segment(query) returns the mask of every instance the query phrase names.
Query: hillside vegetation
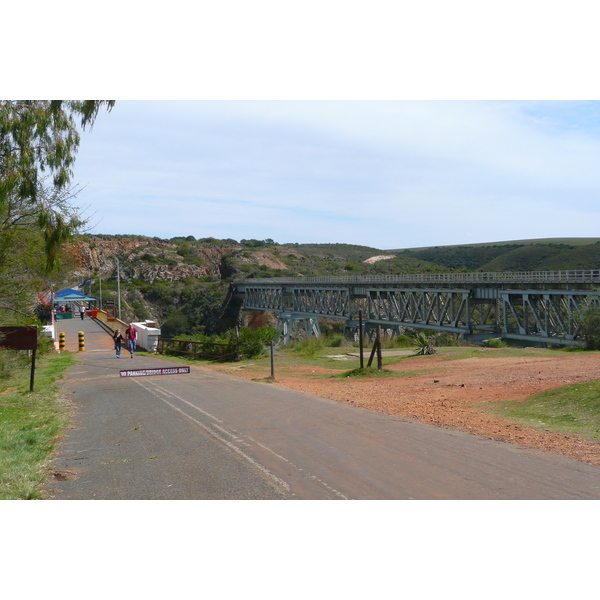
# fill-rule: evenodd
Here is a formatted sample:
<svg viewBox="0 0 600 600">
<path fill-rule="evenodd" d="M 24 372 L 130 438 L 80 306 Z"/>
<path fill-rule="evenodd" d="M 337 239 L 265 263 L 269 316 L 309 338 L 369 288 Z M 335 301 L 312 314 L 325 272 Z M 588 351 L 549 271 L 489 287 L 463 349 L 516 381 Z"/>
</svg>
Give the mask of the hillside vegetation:
<svg viewBox="0 0 600 600">
<path fill-rule="evenodd" d="M 93 278 L 92 295 L 99 297 L 101 280 L 103 300 L 117 295 L 117 263 L 119 267 L 123 318 L 127 320 L 153 319 L 159 323 L 165 337 L 183 334 L 218 333 L 235 325 L 239 309 L 228 294 L 230 282 L 234 279 L 389 274 L 461 271 L 511 271 L 585 269 L 600 268 L 600 240 L 546 240 L 408 249 L 392 251 L 351 244 L 280 244 L 272 240 L 241 240 L 208 238 L 176 237 L 169 240 L 132 235 L 83 235 L 67 248 L 67 274 L 55 286 L 71 286 L 88 277 Z"/>
</svg>

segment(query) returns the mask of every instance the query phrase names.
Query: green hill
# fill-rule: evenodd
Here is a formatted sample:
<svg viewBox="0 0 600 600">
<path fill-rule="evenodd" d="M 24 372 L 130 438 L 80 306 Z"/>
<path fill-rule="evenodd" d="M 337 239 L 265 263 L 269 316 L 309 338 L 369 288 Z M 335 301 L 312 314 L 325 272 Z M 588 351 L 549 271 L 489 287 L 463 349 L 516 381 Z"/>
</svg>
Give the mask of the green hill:
<svg viewBox="0 0 600 600">
<path fill-rule="evenodd" d="M 582 237 L 580 238 L 544 238 L 517 240 L 488 242 L 480 243 L 452 245 L 441 246 L 447 249 L 459 247 L 464 247 L 474 248 L 513 245 L 519 246 L 528 245 L 555 245 L 580 246 L 592 244 L 600 241 L 600 237 Z M 428 250 L 435 247 L 427 246 L 427 247 L 402 248 L 394 250 L 388 250 L 388 252 L 395 253 L 402 252 L 406 250 L 417 251 Z M 441 248 L 438 245 L 434 248 Z"/>
<path fill-rule="evenodd" d="M 490 272 L 499 271 L 561 270 L 570 269 L 589 269 L 600 268 L 600 240 L 596 238 L 575 239 L 559 238 L 543 240 L 502 242 L 487 245 L 478 244 L 459 246 L 445 246 L 403 250 L 400 255 L 427 261 L 451 270 L 486 271 Z"/>
</svg>

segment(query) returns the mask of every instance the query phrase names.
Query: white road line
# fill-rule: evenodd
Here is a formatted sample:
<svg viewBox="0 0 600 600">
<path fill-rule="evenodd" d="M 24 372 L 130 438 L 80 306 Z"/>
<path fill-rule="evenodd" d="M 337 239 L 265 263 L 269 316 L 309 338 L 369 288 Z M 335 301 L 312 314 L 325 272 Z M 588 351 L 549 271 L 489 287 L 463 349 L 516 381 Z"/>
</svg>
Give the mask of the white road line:
<svg viewBox="0 0 600 600">
<path fill-rule="evenodd" d="M 170 391 L 164 388 L 157 383 L 148 381 L 149 384 L 153 384 L 153 387 L 160 391 L 164 395 L 167 397 L 175 398 L 188 405 L 213 420 L 219 423 L 224 423 L 220 419 L 195 405 Z M 135 379 L 136 383 L 138 383 L 146 389 L 150 389 L 146 386 L 142 385 L 142 381 L 138 379 Z"/>
<path fill-rule="evenodd" d="M 288 491 L 290 490 L 289 484 L 272 473 L 262 465 L 249 456 L 245 453 L 233 443 L 225 439 L 203 423 L 169 402 L 166 398 L 161 397 L 153 390 L 144 385 L 140 381 L 136 379 L 136 383 L 154 395 L 175 410 L 199 426 L 210 435 L 224 444 L 229 448 L 241 456 L 250 463 L 261 471 L 278 485 Z M 202 413 L 209 414 L 199 409 Z M 179 399 L 176 395 L 173 396 Z"/>
<path fill-rule="evenodd" d="M 326 483 L 315 476 L 307 472 L 270 448 L 257 440 L 234 429 L 230 430 L 215 424 L 212 426 L 239 443 L 243 443 L 250 448 L 253 443 L 259 446 L 304 476 L 309 478 L 321 485 L 335 495 L 342 499 L 348 500 L 349 498 Z M 222 425 L 223 421 L 170 391 L 165 389 L 156 383 L 148 381 L 146 382 L 156 388 L 159 393 L 166 397 L 174 398 L 182 402 Z M 174 406 L 164 398 L 161 398 L 156 392 L 145 385 L 138 379 L 134 379 L 137 383 L 176 410 L 187 416 L 193 421 L 198 423 L 198 421 L 183 411 Z M 256 461 L 232 444 L 230 444 L 208 428 L 202 424 L 203 428 L 229 446 L 234 448 L 252 463 L 257 465 Z M 282 481 L 265 468 L 260 465 L 260 469 L 270 474 L 279 481 Z M 289 484 L 282 482 L 288 490 L 289 490 Z"/>
<path fill-rule="evenodd" d="M 349 498 L 340 492 L 330 486 L 325 482 L 313 475 L 307 472 L 290 461 L 281 455 L 277 453 L 270 448 L 264 445 L 253 438 L 249 437 L 253 442 L 279 459 L 297 471 L 328 489 L 328 490 L 342 499 L 349 500 Z"/>
</svg>

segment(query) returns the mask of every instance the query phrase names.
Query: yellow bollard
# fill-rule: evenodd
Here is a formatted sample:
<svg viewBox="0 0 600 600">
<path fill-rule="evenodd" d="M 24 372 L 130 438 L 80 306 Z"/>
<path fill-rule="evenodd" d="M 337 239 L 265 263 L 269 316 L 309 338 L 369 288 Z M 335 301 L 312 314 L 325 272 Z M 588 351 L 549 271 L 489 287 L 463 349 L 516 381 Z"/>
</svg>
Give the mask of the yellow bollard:
<svg viewBox="0 0 600 600">
<path fill-rule="evenodd" d="M 84 334 L 84 332 L 80 331 L 78 333 L 79 351 L 85 351 Z"/>
<path fill-rule="evenodd" d="M 64 352 L 65 350 L 65 333 L 61 332 L 58 334 L 59 338 L 59 350 L 60 352 Z"/>
</svg>

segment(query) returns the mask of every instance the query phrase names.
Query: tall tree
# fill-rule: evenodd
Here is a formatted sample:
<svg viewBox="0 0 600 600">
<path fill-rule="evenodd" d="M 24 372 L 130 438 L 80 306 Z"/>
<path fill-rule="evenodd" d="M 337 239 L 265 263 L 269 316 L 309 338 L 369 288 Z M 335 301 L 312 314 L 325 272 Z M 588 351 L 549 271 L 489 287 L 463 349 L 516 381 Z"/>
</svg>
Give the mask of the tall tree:
<svg viewBox="0 0 600 600">
<path fill-rule="evenodd" d="M 0 101 L 0 203 L 15 192 L 19 197 L 35 199 L 37 192 L 37 183 L 39 174 L 48 171 L 52 174 L 54 187 L 61 188 L 70 182 L 72 175 L 72 168 L 80 140 L 77 124 L 78 120 L 82 128 L 92 127 L 100 108 L 105 104 L 110 111 L 114 105 L 114 101 L 59 101 L 23 100 L 21 101 Z"/>
<path fill-rule="evenodd" d="M 70 185 L 73 174 L 72 169 L 80 140 L 78 128 L 91 128 L 102 106 L 111 111 L 115 101 L 63 101 L 23 100 L 19 101 L 0 101 L 0 307 L 6 308 L 10 289 L 14 294 L 20 289 L 23 294 L 35 286 L 36 277 L 56 269 L 59 248 L 83 222 L 77 210 L 70 202 L 76 192 Z"/>
</svg>

